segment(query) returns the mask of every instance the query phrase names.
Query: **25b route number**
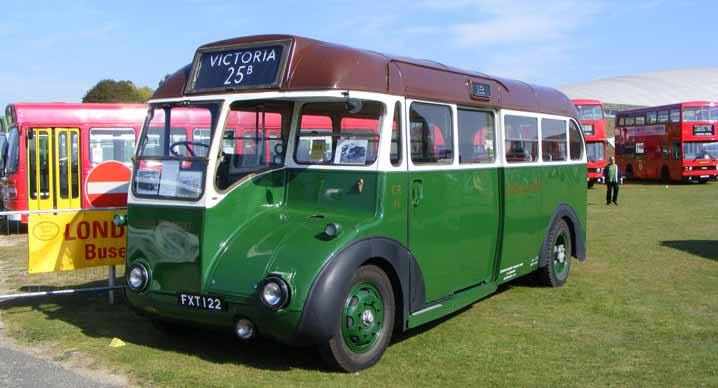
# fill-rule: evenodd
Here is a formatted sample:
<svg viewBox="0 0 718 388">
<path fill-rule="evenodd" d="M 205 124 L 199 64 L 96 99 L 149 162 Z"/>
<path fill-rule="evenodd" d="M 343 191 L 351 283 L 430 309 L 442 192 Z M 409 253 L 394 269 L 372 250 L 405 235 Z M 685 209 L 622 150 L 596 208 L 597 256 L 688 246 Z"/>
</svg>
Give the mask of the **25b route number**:
<svg viewBox="0 0 718 388">
<path fill-rule="evenodd" d="M 232 67 L 228 67 L 228 72 L 229 74 L 224 83 L 226 85 L 231 85 L 233 84 L 237 85 L 241 83 L 246 75 L 251 75 L 253 72 L 253 65 L 241 65 L 243 66 Z"/>
</svg>

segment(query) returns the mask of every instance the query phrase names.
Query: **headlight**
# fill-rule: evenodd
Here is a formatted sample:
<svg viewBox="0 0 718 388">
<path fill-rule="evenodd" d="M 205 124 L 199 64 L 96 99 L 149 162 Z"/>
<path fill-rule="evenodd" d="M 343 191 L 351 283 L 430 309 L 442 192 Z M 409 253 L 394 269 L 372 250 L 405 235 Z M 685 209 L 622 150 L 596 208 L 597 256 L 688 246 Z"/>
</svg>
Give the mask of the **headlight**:
<svg viewBox="0 0 718 388">
<path fill-rule="evenodd" d="M 147 270 L 144 265 L 138 263 L 131 266 L 127 276 L 127 283 L 131 290 L 139 292 L 145 289 L 148 283 L 148 274 Z"/>
<path fill-rule="evenodd" d="M 125 214 L 115 214 L 113 217 L 113 224 L 116 226 L 122 226 L 127 224 L 127 215 Z"/>
<path fill-rule="evenodd" d="M 286 282 L 277 276 L 270 276 L 263 281 L 258 288 L 258 295 L 261 302 L 267 307 L 274 310 L 277 310 L 287 305 L 290 297 L 289 288 Z"/>
<path fill-rule="evenodd" d="M 602 168 L 596 168 L 596 172 L 599 173 L 603 172 L 602 171 Z"/>
</svg>

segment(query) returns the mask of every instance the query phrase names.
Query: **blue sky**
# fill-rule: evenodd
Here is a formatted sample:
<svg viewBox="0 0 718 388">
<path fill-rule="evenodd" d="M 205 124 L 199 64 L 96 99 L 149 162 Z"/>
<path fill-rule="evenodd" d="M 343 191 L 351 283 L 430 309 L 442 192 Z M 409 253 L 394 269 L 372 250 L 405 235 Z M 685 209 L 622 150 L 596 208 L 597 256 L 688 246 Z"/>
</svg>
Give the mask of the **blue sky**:
<svg viewBox="0 0 718 388">
<path fill-rule="evenodd" d="M 155 87 L 163 76 L 190 62 L 196 47 L 204 43 L 239 36 L 267 33 L 290 33 L 382 52 L 435 60 L 450 65 L 551 86 L 644 72 L 682 68 L 718 66 L 718 1 L 506 0 L 262 1 L 227 0 L 121 1 L 26 1 L 5 0 L 0 8 L 0 105 L 21 101 L 79 101 L 87 90 L 101 78 L 132 80 L 137 85 Z"/>
</svg>

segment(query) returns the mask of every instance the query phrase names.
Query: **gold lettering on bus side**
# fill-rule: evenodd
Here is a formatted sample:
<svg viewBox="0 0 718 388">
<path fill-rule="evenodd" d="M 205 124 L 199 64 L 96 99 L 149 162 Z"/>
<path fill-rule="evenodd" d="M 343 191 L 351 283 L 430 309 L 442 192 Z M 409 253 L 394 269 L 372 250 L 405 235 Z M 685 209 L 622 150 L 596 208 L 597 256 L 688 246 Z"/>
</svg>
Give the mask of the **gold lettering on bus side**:
<svg viewBox="0 0 718 388">
<path fill-rule="evenodd" d="M 397 200 L 394 200 L 394 206 L 396 209 L 400 209 L 401 207 L 401 201 L 399 199 L 395 199 Z"/>
<path fill-rule="evenodd" d="M 541 191 L 544 187 L 543 183 L 534 183 L 532 184 L 518 184 L 509 186 L 508 191 L 509 196 L 518 196 L 527 195 Z"/>
<path fill-rule="evenodd" d="M 391 190 L 391 194 L 394 195 L 399 195 L 401 192 L 401 185 L 392 185 Z"/>
</svg>

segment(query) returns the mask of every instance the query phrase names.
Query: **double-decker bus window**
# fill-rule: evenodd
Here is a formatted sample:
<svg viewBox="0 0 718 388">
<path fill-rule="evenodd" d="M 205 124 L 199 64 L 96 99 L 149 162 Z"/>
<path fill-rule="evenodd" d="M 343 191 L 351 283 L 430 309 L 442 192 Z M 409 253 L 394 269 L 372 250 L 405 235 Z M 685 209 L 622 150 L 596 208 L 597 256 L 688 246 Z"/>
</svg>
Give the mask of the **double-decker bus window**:
<svg viewBox="0 0 718 388">
<path fill-rule="evenodd" d="M 683 113 L 683 121 L 689 122 L 706 121 L 718 121 L 718 107 L 711 107 L 705 106 L 703 107 L 690 107 L 684 108 Z"/>
<path fill-rule="evenodd" d="M 645 123 L 645 116 L 641 115 L 635 117 L 635 125 L 644 125 Z"/>
<path fill-rule="evenodd" d="M 618 120 L 618 125 L 625 125 L 625 119 L 624 117 L 620 117 Z"/>
<path fill-rule="evenodd" d="M 586 147 L 587 156 L 588 160 L 593 162 L 597 161 L 601 161 L 605 160 L 604 144 L 601 142 L 587 142 Z"/>
<path fill-rule="evenodd" d="M 355 113 L 348 112 L 346 102 L 333 102 L 311 103 L 305 104 L 302 108 L 301 123 L 297 141 L 298 146 L 295 155 L 296 162 L 302 164 L 351 165 L 372 165 L 376 160 L 379 141 L 380 120 L 384 110 L 382 103 L 371 101 L 362 101 L 360 111 Z"/>
<path fill-rule="evenodd" d="M 68 167 L 67 140 L 67 132 L 62 131 L 58 135 L 58 156 L 59 174 L 57 175 L 59 180 L 60 198 L 64 199 L 68 198 L 69 187 L 68 176 Z"/>
<path fill-rule="evenodd" d="M 714 160 L 718 159 L 718 142 L 687 142 L 683 144 L 683 153 L 684 159 L 691 161 L 696 160 Z"/>
<path fill-rule="evenodd" d="M 493 163 L 495 160 L 495 133 L 494 116 L 492 112 L 458 109 L 458 116 L 459 163 Z"/>
<path fill-rule="evenodd" d="M 569 144 L 570 160 L 581 160 L 583 157 L 583 149 L 582 142 L 583 142 L 578 125 L 574 121 L 570 121 L 569 128 Z"/>
<path fill-rule="evenodd" d="M 603 118 L 600 105 L 586 105 L 582 106 L 578 106 L 579 115 L 581 121 L 594 120 L 602 120 Z"/>
<path fill-rule="evenodd" d="M 507 115 L 504 117 L 506 161 L 510 163 L 527 162 L 536 162 L 538 159 L 538 120 L 533 117 Z"/>
<path fill-rule="evenodd" d="M 566 121 L 553 119 L 541 119 L 541 126 L 542 148 L 542 155 L 543 161 L 566 161 L 567 142 Z"/>
<path fill-rule="evenodd" d="M 672 109 L 670 112 L 670 122 L 676 123 L 680 122 L 681 117 L 680 116 L 680 109 Z"/>
<path fill-rule="evenodd" d="M 647 123 L 650 124 L 656 124 L 657 122 L 657 112 L 653 111 L 654 112 L 648 112 L 647 115 Z"/>
<path fill-rule="evenodd" d="M 625 125 L 635 125 L 635 117 L 626 117 L 625 120 Z"/>
<path fill-rule="evenodd" d="M 669 111 L 665 110 L 666 111 L 658 111 L 658 119 L 657 117 L 658 123 L 664 123 L 668 122 L 669 118 Z"/>
<path fill-rule="evenodd" d="M 390 159 L 392 166 L 400 166 L 402 159 L 402 126 L 401 113 L 402 107 L 401 103 L 397 101 L 395 105 L 394 112 L 394 117 L 392 125 L 392 133 L 391 142 Z"/>
<path fill-rule="evenodd" d="M 453 151 L 452 116 L 450 107 L 446 105 L 419 103 L 415 102 L 411 104 L 410 113 L 410 130 L 411 158 L 413 162 L 417 164 L 426 163 L 452 163 L 454 155 Z"/>
<path fill-rule="evenodd" d="M 130 161 L 135 148 L 135 131 L 130 128 L 91 128 L 89 136 L 89 159 L 92 164 L 97 164 L 105 161 L 112 160 L 125 163 Z"/>
<path fill-rule="evenodd" d="M 639 142 L 637 143 L 635 143 L 635 155 L 637 158 L 644 155 L 645 153 L 645 143 Z"/>
</svg>

